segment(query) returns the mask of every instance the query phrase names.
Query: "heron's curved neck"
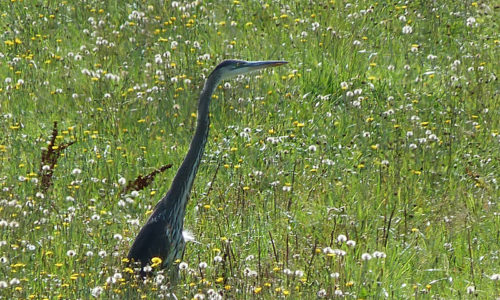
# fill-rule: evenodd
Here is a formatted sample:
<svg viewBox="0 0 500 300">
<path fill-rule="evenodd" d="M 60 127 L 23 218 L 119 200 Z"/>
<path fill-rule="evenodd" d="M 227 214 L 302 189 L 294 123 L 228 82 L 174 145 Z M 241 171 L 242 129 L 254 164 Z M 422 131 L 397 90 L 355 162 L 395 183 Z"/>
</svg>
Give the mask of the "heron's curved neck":
<svg viewBox="0 0 500 300">
<path fill-rule="evenodd" d="M 174 201 L 181 204 L 182 209 L 185 206 L 200 163 L 203 155 L 209 131 L 209 106 L 211 101 L 211 97 L 220 79 L 215 76 L 209 76 L 200 95 L 198 104 L 197 121 L 196 131 L 193 137 L 187 154 L 185 158 L 177 172 L 171 185 L 170 191 L 167 194 L 166 201 Z M 174 200 L 171 195 L 176 195 Z"/>
</svg>

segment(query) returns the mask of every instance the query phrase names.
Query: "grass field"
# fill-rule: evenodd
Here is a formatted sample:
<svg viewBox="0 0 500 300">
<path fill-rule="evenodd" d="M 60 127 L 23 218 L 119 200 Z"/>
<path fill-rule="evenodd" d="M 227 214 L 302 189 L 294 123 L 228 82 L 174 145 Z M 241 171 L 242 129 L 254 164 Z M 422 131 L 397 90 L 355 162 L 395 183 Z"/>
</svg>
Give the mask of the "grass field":
<svg viewBox="0 0 500 300">
<path fill-rule="evenodd" d="M 494 299 L 500 297 L 500 86 L 498 81 L 500 54 L 500 8 L 495 1 L 239 1 L 11 1 L 0 1 L 0 298 L 15 299 L 161 298 L 175 295 L 178 299 L 329 298 L 453 299 L 466 298 Z M 216 64 L 226 58 L 253 60 L 277 59 L 290 61 L 286 66 L 222 83 L 214 95 L 209 142 L 188 205 L 185 224 L 197 241 L 188 244 L 181 264 L 180 281 L 173 287 L 160 269 L 144 283 L 133 279 L 125 258 L 132 241 L 152 209 L 165 193 L 188 148 L 196 120 L 197 98 L 206 77 Z M 173 164 L 136 192 L 126 185 L 168 164 Z"/>
</svg>

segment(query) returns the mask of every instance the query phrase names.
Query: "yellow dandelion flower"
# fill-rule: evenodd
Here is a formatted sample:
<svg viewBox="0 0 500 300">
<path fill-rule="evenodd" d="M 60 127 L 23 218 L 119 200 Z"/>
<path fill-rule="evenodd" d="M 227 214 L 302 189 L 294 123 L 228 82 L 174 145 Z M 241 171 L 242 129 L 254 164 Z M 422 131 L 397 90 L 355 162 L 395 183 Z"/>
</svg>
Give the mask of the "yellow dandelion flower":
<svg viewBox="0 0 500 300">
<path fill-rule="evenodd" d="M 162 259 L 158 257 L 154 257 L 151 259 L 152 263 L 156 264 L 160 264 L 162 263 Z"/>
</svg>

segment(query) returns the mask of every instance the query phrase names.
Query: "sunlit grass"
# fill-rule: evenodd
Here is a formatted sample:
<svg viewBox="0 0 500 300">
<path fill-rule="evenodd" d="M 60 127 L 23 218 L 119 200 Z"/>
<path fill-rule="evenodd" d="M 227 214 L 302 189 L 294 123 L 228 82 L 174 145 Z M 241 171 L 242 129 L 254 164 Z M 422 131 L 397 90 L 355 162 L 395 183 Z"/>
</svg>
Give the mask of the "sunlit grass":
<svg viewBox="0 0 500 300">
<path fill-rule="evenodd" d="M 498 61 L 500 44 L 498 10 L 492 2 L 449 1 L 398 3 L 339 1 L 273 3 L 234 1 L 230 2 L 92 1 L 75 4 L 70 1 L 3 1 L 0 7 L 0 130 L 0 297 L 25 299 L 158 298 L 174 294 L 179 298 L 295 298 L 433 298 L 500 297 L 499 240 L 500 232 L 498 171 L 500 162 Z M 222 83 L 214 95 L 209 142 L 188 205 L 185 224 L 197 241 L 188 244 L 180 268 L 180 282 L 171 287 L 166 272 L 153 268 L 153 275 L 144 282 L 134 280 L 125 258 L 132 241 L 156 203 L 164 195 L 189 146 L 196 119 L 196 101 L 205 77 L 218 62 L 229 57 L 250 60 L 281 59 L 291 62 L 284 67 Z M 126 190 L 127 183 L 171 163 L 173 167 L 157 175 L 152 184 L 139 191 Z M 43 173 L 53 169 L 42 158 L 42 152 L 69 144 L 57 157 L 50 187 L 43 186 Z M 51 144 L 54 121 L 59 131 Z"/>
</svg>

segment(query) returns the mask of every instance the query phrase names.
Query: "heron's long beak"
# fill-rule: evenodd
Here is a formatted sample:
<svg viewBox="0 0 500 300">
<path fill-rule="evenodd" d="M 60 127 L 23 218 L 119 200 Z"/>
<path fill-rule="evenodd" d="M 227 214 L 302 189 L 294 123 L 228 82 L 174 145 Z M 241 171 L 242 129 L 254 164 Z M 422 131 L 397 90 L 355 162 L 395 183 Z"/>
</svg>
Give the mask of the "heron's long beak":
<svg viewBox="0 0 500 300">
<path fill-rule="evenodd" d="M 283 65 L 289 63 L 286 61 L 250 61 L 241 66 L 243 68 L 247 68 L 252 70 L 256 70 L 264 68 L 273 67 Z"/>
</svg>

